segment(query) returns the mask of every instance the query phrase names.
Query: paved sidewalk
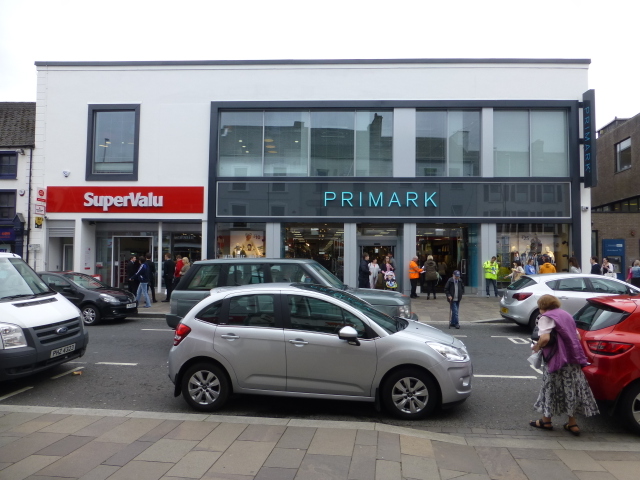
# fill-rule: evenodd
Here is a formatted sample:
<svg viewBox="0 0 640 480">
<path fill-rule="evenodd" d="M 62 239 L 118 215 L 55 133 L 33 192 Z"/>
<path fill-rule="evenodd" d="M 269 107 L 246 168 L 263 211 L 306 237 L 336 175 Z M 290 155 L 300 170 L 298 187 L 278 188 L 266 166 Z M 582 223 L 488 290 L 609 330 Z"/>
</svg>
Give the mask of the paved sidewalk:
<svg viewBox="0 0 640 480">
<path fill-rule="evenodd" d="M 217 415 L 161 413 L 0 405 L 0 480 L 38 479 L 127 480 L 187 479 L 228 480 L 324 480 L 339 479 L 384 480 L 388 479 L 533 480 L 637 480 L 640 469 L 640 437 L 626 435 L 573 437 L 565 431 L 542 432 L 533 429 L 509 432 L 478 429 L 473 433 L 456 435 L 371 423 L 235 417 Z"/>
</svg>

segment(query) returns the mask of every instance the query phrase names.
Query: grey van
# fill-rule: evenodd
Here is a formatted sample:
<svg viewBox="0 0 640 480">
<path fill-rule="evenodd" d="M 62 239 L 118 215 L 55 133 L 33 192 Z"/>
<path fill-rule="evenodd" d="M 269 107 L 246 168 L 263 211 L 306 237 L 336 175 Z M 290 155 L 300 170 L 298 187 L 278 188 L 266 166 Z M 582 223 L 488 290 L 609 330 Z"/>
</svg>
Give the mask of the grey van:
<svg viewBox="0 0 640 480">
<path fill-rule="evenodd" d="M 209 295 L 212 288 L 267 283 L 312 283 L 344 290 L 364 300 L 380 311 L 389 315 L 417 320 L 418 316 L 412 312 L 410 297 L 399 292 L 370 289 L 351 288 L 344 284 L 328 270 L 316 261 L 308 259 L 243 258 L 232 258 L 198 261 L 193 264 L 171 294 L 170 313 L 166 317 L 167 324 L 173 329 L 193 306 Z"/>
</svg>

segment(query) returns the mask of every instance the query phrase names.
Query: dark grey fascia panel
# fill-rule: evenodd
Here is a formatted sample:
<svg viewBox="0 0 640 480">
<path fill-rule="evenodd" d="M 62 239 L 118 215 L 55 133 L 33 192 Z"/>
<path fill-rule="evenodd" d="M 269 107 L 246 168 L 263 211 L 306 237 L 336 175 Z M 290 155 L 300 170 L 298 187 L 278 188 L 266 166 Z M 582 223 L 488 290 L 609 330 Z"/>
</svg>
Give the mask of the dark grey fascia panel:
<svg viewBox="0 0 640 480">
<path fill-rule="evenodd" d="M 359 65 L 402 64 L 572 64 L 587 65 L 591 63 L 591 59 L 568 59 L 546 58 L 537 59 L 531 58 L 480 58 L 476 59 L 468 58 L 457 59 L 453 58 L 412 59 L 292 59 L 270 60 L 189 60 L 167 61 L 36 61 L 35 66 L 204 66 L 275 65 L 346 65 L 350 64 Z"/>
</svg>

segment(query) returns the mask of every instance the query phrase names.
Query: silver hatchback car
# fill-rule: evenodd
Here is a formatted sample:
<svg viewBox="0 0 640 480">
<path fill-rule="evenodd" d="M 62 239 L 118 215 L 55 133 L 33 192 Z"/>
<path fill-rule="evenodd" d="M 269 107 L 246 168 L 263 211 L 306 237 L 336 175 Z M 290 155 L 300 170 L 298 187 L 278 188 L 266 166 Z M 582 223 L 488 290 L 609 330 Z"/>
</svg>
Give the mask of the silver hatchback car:
<svg viewBox="0 0 640 480">
<path fill-rule="evenodd" d="M 562 302 L 562 308 L 572 315 L 585 305 L 588 298 L 601 296 L 625 294 L 636 295 L 640 293 L 639 289 L 631 285 L 616 279 L 599 275 L 566 273 L 555 273 L 553 274 L 545 274 L 527 275 L 508 286 L 500 300 L 500 310 L 501 316 L 533 330 L 538 314 L 537 300 L 543 295 L 548 294 L 555 295 Z"/>
<path fill-rule="evenodd" d="M 187 403 L 196 410 L 211 412 L 220 409 L 232 393 L 238 393 L 381 402 L 392 414 L 405 419 L 423 418 L 439 406 L 446 407 L 462 402 L 471 394 L 472 366 L 468 352 L 461 341 L 437 329 L 415 321 L 386 315 L 359 298 L 342 290 L 314 284 L 272 284 L 214 288 L 210 296 L 198 303 L 178 324 L 169 358 L 169 375 L 175 386 L 175 396 L 182 394 Z"/>
</svg>

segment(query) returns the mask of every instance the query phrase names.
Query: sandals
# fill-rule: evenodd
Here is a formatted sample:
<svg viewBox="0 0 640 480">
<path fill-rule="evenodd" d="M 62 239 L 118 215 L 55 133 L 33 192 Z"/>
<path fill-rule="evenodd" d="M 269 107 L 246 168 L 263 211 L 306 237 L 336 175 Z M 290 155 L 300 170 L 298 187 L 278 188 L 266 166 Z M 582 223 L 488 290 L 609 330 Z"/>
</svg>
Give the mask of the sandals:
<svg viewBox="0 0 640 480">
<path fill-rule="evenodd" d="M 553 430 L 552 422 L 545 422 L 542 418 L 536 421 L 532 421 L 528 424 L 533 427 L 545 430 Z"/>
<path fill-rule="evenodd" d="M 564 430 L 569 431 L 572 435 L 576 436 L 580 436 L 581 431 L 580 433 L 579 426 L 576 424 L 570 425 L 566 422 L 563 426 Z"/>
</svg>

